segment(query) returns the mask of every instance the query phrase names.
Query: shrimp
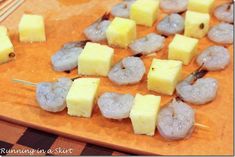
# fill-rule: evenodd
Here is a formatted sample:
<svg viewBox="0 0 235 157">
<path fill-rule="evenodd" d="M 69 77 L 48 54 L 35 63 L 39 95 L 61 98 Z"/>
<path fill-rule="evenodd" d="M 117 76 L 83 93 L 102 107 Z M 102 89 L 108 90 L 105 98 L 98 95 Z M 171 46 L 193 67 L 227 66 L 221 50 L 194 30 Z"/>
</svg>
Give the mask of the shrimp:
<svg viewBox="0 0 235 157">
<path fill-rule="evenodd" d="M 67 43 L 58 51 L 51 57 L 51 60 L 53 67 L 54 70 L 59 72 L 66 71 L 70 71 L 77 67 L 78 63 L 78 58 L 82 51 L 85 45 L 88 41 L 80 41 L 78 42 L 73 42 Z"/>
<path fill-rule="evenodd" d="M 36 95 L 37 102 L 38 102 L 41 108 L 47 111 L 52 112 L 59 112 L 65 109 L 66 107 L 66 102 L 65 100 L 70 88 L 72 84 L 72 80 L 67 78 L 61 78 L 56 82 L 51 82 L 53 83 L 45 82 L 44 82 L 37 84 Z"/>
<path fill-rule="evenodd" d="M 164 12 L 171 13 L 179 13 L 183 12 L 187 10 L 188 2 L 188 0 L 160 0 L 160 7 Z"/>
<path fill-rule="evenodd" d="M 99 42 L 107 39 L 106 35 L 106 31 L 111 22 L 109 19 L 110 14 L 109 13 L 105 13 L 103 16 L 94 23 L 87 28 L 85 29 L 84 33 L 86 37 L 90 40 L 94 42 Z"/>
<path fill-rule="evenodd" d="M 162 20 L 161 20 L 157 26 L 156 27 L 156 28 L 159 33 L 164 35 L 167 36 L 173 35 L 178 33 L 182 33 L 184 29 L 184 21 L 183 17 L 178 14 L 172 14 L 167 16 Z"/>
<path fill-rule="evenodd" d="M 103 116 L 107 118 L 120 120 L 129 117 L 129 114 L 133 104 L 134 98 L 132 95 L 128 94 L 122 94 L 110 92 L 111 93 L 106 92 L 108 93 L 104 93 L 98 100 L 98 105 Z"/>
<path fill-rule="evenodd" d="M 118 63 L 111 69 L 108 75 L 108 78 L 113 82 L 119 85 L 122 85 L 135 84 L 141 81 L 146 71 L 145 65 L 141 59 L 137 57 L 127 57 L 123 59 Z"/>
<path fill-rule="evenodd" d="M 134 0 L 124 0 L 123 2 L 119 3 L 112 8 L 111 13 L 113 16 L 119 17 L 128 18 L 130 14 L 130 9 L 131 5 L 136 1 Z"/>
<path fill-rule="evenodd" d="M 196 61 L 198 65 L 204 65 L 204 69 L 205 68 L 210 71 L 215 71 L 225 69 L 225 67 L 229 64 L 230 60 L 230 56 L 229 51 L 225 48 L 221 46 L 211 46 L 206 49 L 198 56 Z"/>
<path fill-rule="evenodd" d="M 226 3 L 228 4 L 223 4 L 217 7 L 214 12 L 214 16 L 219 20 L 224 22 L 233 23 L 233 3 Z"/>
<path fill-rule="evenodd" d="M 188 105 L 180 100 L 178 100 L 174 99 L 169 105 L 161 109 L 159 113 L 158 114 L 157 127 L 159 132 L 161 136 L 168 140 L 177 140 L 184 139 L 190 136 L 192 133 L 195 127 L 194 128 L 195 120 L 195 111 Z"/>
<path fill-rule="evenodd" d="M 234 25 L 225 23 L 221 23 L 217 25 L 213 27 L 212 27 L 208 33 L 208 37 L 210 40 L 219 44 L 232 44 L 233 42 L 233 26 Z"/>
<path fill-rule="evenodd" d="M 165 40 L 165 37 L 158 35 L 154 33 L 151 33 L 146 36 L 133 42 L 133 43 L 129 45 L 129 47 L 132 51 L 134 55 L 138 54 L 142 53 L 140 54 L 145 54 L 145 55 L 161 50 L 163 48 Z"/>
<path fill-rule="evenodd" d="M 177 95 L 183 100 L 189 103 L 191 103 L 197 105 L 202 105 L 210 102 L 214 100 L 216 96 L 218 87 L 218 81 L 213 78 L 201 78 L 209 71 L 205 70 L 201 70 L 202 66 L 200 68 L 190 75 L 176 86 Z M 196 81 L 195 83 L 193 82 Z"/>
<path fill-rule="evenodd" d="M 66 107 L 66 97 L 72 84 L 72 81 L 77 78 L 72 79 L 64 78 L 60 78 L 55 82 L 48 82 L 34 83 L 22 80 L 14 79 L 13 80 L 14 82 L 36 87 L 36 99 L 40 107 L 44 110 L 50 112 L 59 112 L 63 111 Z"/>
</svg>

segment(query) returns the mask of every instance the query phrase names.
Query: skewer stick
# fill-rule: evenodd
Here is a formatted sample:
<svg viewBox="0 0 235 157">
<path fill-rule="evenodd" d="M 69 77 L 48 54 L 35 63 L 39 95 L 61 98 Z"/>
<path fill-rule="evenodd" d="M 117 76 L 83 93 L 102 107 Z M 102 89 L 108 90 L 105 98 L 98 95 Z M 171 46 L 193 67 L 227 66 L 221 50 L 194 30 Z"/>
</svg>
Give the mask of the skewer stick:
<svg viewBox="0 0 235 157">
<path fill-rule="evenodd" d="M 36 87 L 37 85 L 37 83 L 34 83 L 29 81 L 17 79 L 12 79 L 13 82 L 23 84 L 24 85 Z M 77 79 L 82 77 L 80 76 L 78 76 L 70 79 L 73 81 Z"/>
<path fill-rule="evenodd" d="M 211 129 L 207 126 L 199 123 L 195 123 L 194 125 L 200 128 L 207 129 Z"/>
<path fill-rule="evenodd" d="M 18 83 L 29 86 L 31 86 L 35 87 L 37 84 L 38 83 L 34 83 L 27 81 L 18 79 L 14 79 L 11 81 Z"/>
</svg>

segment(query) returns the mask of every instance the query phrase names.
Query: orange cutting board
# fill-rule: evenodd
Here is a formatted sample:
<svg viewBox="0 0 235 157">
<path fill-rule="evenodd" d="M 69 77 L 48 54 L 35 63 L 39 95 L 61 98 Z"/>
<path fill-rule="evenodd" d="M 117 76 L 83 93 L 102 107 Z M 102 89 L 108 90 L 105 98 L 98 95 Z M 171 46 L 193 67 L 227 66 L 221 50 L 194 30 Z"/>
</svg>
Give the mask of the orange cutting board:
<svg viewBox="0 0 235 157">
<path fill-rule="evenodd" d="M 197 127 L 193 133 L 191 138 L 179 141 L 167 141 L 161 137 L 157 131 L 154 137 L 134 134 L 130 120 L 116 121 L 103 118 L 96 104 L 96 106 L 90 119 L 67 116 L 66 111 L 56 114 L 43 111 L 37 104 L 35 100 L 35 89 L 32 87 L 28 87 L 13 83 L 11 80 L 14 78 L 22 79 L 34 82 L 51 81 L 63 76 L 72 78 L 77 75 L 77 70 L 72 71 L 70 74 L 53 72 L 50 62 L 50 58 L 63 44 L 67 42 L 85 39 L 82 32 L 85 28 L 113 6 L 119 0 L 46 0 L 26 0 L 24 4 L 6 20 L 1 23 L 9 28 L 11 38 L 15 48 L 16 56 L 15 60 L 6 64 L 0 65 L 0 118 L 9 121 L 42 130 L 84 141 L 120 150 L 138 154 L 181 155 L 233 155 L 233 45 L 225 46 L 229 49 L 231 56 L 231 62 L 229 66 L 226 70 L 219 72 L 211 72 L 205 77 L 213 77 L 217 79 L 219 83 L 218 95 L 214 101 L 206 105 L 198 106 L 192 106 L 196 112 L 196 122 L 208 126 L 208 129 Z M 21 16 L 24 13 L 42 14 L 45 18 L 47 38 L 47 42 L 39 43 L 20 43 L 18 39 L 17 27 Z M 106 78 L 101 78 L 101 86 L 99 95 L 106 91 L 114 91 L 124 93 L 130 93 L 134 95 L 137 93 L 146 94 L 160 94 L 147 91 L 146 82 L 146 74 L 144 78 L 139 84 L 128 86 L 118 86 L 112 83 Z M 153 58 L 167 58 L 167 47 L 173 37 L 169 37 L 162 51 L 158 52 L 156 56 L 142 57 L 148 70 Z M 115 63 L 125 56 L 132 55 L 128 49 L 119 49 L 115 48 Z M 155 32 L 155 27 L 150 28 L 138 26 L 138 38 L 150 32 Z M 182 78 L 196 69 L 197 66 L 193 60 L 190 66 L 183 66 L 183 74 Z M 199 52 L 207 47 L 215 44 L 206 38 L 200 39 Z M 162 95 L 162 100 L 161 105 L 166 104 L 172 97 Z M 216 0 L 216 6 L 222 3 L 228 2 L 230 0 Z M 219 22 L 213 17 L 212 17 L 211 26 Z M 162 11 L 158 21 L 166 15 Z"/>
</svg>

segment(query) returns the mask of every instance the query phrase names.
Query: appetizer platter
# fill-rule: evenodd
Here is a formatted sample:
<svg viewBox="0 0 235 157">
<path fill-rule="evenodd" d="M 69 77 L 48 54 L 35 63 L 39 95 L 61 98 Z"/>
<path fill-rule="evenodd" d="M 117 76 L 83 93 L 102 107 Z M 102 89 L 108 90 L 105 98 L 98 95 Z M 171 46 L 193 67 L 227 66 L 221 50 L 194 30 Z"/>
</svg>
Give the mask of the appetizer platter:
<svg viewBox="0 0 235 157">
<path fill-rule="evenodd" d="M 233 0 L 201 0 L 119 0 L 112 1 L 106 0 L 101 1 L 91 0 L 48 0 L 46 4 L 43 0 L 26 0 L 23 5 L 0 25 L 0 89 L 0 118 L 9 121 L 60 135 L 136 154 L 169 155 L 231 155 L 233 151 Z"/>
</svg>

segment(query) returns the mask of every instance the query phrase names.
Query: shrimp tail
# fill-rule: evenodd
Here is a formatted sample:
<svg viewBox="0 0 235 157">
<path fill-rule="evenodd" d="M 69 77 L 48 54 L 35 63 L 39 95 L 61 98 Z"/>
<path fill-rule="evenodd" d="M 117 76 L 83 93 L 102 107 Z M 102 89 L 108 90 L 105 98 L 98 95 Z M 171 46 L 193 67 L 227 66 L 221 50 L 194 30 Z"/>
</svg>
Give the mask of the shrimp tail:
<svg viewBox="0 0 235 157">
<path fill-rule="evenodd" d="M 91 40 L 81 40 L 83 41 L 78 41 L 72 42 L 69 44 L 74 44 L 74 47 L 79 47 L 84 48 L 87 42 L 91 42 Z M 66 45 L 68 45 L 67 43 Z"/>
<path fill-rule="evenodd" d="M 84 48 L 87 42 L 91 42 L 91 40 L 83 40 L 85 41 L 81 41 L 80 44 L 81 47 Z"/>
<path fill-rule="evenodd" d="M 111 15 L 111 13 L 109 12 L 105 12 L 99 19 L 94 22 L 95 23 L 99 23 L 105 20 L 109 20 Z"/>
<path fill-rule="evenodd" d="M 197 79 L 204 77 L 208 72 L 208 70 L 202 70 L 198 71 L 197 73 L 195 73 L 194 77 Z"/>
<path fill-rule="evenodd" d="M 208 70 L 204 70 L 203 67 L 204 69 L 204 62 L 197 70 L 192 73 L 192 74 L 196 80 L 197 79 L 204 77 L 208 72 Z"/>
<path fill-rule="evenodd" d="M 81 78 L 81 76 L 79 76 L 71 78 L 72 81 L 76 81 L 74 80 Z"/>
<path fill-rule="evenodd" d="M 139 53 L 132 56 L 136 57 L 140 57 L 139 58 L 143 56 L 143 53 Z"/>
<path fill-rule="evenodd" d="M 111 12 L 105 12 L 103 16 L 101 17 L 101 21 L 105 20 L 109 20 L 111 14 L 109 13 Z"/>
</svg>

